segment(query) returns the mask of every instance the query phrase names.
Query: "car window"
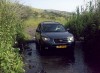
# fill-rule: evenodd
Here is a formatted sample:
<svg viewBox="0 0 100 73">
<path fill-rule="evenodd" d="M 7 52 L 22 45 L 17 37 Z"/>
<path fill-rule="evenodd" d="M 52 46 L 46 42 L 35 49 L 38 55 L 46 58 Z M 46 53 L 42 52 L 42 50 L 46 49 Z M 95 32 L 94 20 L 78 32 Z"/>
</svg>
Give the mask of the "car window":
<svg viewBox="0 0 100 73">
<path fill-rule="evenodd" d="M 45 24 L 43 25 L 42 26 L 42 31 L 45 32 L 65 32 L 65 28 L 60 24 Z"/>
</svg>

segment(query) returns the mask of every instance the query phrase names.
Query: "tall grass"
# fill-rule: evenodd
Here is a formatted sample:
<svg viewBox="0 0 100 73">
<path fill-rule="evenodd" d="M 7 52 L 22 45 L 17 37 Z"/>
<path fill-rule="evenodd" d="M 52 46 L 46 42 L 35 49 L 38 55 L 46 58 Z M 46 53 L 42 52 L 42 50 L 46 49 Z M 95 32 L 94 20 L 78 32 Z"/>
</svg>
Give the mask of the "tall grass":
<svg viewBox="0 0 100 73">
<path fill-rule="evenodd" d="M 19 11 L 20 13 L 20 7 L 19 9 L 18 4 L 13 2 L 13 4 L 11 1 L 7 0 L 0 0 L 0 73 L 22 73 L 24 72 L 23 67 L 24 63 L 23 65 L 22 59 L 17 50 L 18 49 L 13 48 L 12 46 L 13 46 L 16 39 L 16 34 L 20 33 L 21 34 L 20 32 L 22 32 L 23 25 L 22 25 L 23 23 L 20 16 Z"/>
<path fill-rule="evenodd" d="M 81 36 L 86 38 L 89 37 L 93 36 L 97 33 L 95 32 L 98 31 L 100 26 L 100 20 L 99 22 L 100 18 L 100 2 L 98 1 L 96 5 L 97 5 L 96 8 L 93 2 L 91 0 L 89 3 L 88 1 L 88 6 L 86 6 L 86 8 L 81 7 L 81 10 L 80 7 L 78 7 L 76 13 L 72 15 L 74 16 L 71 16 L 71 17 L 66 25 L 66 27 L 70 28 L 72 33 L 76 36 L 76 38 L 82 37 Z"/>
<path fill-rule="evenodd" d="M 90 55 L 91 56 L 92 54 L 92 57 L 96 57 L 96 55 L 99 61 L 100 57 L 97 55 L 100 55 L 100 1 L 98 0 L 97 4 L 96 5 L 95 7 L 93 4 L 93 2 L 89 2 L 89 4 L 86 9 L 82 9 L 85 11 L 80 12 L 80 10 L 76 10 L 78 11 L 76 13 L 78 14 L 74 14 L 71 18 L 72 19 L 69 19 L 68 23 L 66 25 L 67 28 L 70 28 L 70 30 L 75 36 L 77 40 L 80 40 L 80 37 L 82 37 L 81 41 L 82 39 L 84 42 L 84 46 L 83 50 L 88 54 L 86 55 Z"/>
</svg>

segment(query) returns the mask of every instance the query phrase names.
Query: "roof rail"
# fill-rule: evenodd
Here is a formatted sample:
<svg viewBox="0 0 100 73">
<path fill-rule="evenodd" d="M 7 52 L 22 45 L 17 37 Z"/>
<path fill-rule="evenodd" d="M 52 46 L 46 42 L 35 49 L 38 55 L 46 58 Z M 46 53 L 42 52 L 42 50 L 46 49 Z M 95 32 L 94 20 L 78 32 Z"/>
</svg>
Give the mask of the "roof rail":
<svg viewBox="0 0 100 73">
<path fill-rule="evenodd" d="M 45 21 L 41 22 L 42 24 L 45 23 L 54 23 L 61 24 L 59 22 L 53 21 Z"/>
</svg>

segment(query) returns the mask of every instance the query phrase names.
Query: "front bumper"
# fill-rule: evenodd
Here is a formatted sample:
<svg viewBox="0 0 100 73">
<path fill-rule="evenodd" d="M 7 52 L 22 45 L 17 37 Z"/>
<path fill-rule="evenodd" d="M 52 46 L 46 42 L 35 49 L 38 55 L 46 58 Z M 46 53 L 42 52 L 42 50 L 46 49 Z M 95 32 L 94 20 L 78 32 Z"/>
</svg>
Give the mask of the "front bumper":
<svg viewBox="0 0 100 73">
<path fill-rule="evenodd" d="M 41 44 L 41 45 L 43 48 L 41 49 L 50 49 L 48 50 L 57 49 L 69 49 L 75 47 L 75 42 L 67 43 L 58 43 L 46 42 L 42 41 Z M 57 48 L 57 46 L 66 46 L 66 48 Z"/>
</svg>

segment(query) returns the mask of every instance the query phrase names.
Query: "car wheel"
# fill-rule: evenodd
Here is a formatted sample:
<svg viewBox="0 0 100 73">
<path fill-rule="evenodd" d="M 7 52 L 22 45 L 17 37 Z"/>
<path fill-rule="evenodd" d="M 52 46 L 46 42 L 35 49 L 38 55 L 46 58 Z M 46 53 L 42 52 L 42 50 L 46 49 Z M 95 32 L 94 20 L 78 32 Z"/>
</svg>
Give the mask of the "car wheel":
<svg viewBox="0 0 100 73">
<path fill-rule="evenodd" d="M 45 49 L 43 48 L 45 47 L 40 44 L 36 43 L 36 47 L 37 51 L 41 54 L 43 54 Z"/>
<path fill-rule="evenodd" d="M 40 54 L 44 54 L 45 51 L 44 46 L 40 45 L 40 49 L 39 50 Z"/>
<path fill-rule="evenodd" d="M 40 44 L 36 43 L 36 49 L 41 56 L 43 53 L 43 52 L 42 48 Z"/>
<path fill-rule="evenodd" d="M 37 42 L 36 45 L 36 50 L 40 51 L 38 50 L 40 50 L 40 46 Z"/>
<path fill-rule="evenodd" d="M 69 52 L 70 55 L 74 55 L 74 47 L 72 47 L 74 46 L 70 47 Z"/>
</svg>

